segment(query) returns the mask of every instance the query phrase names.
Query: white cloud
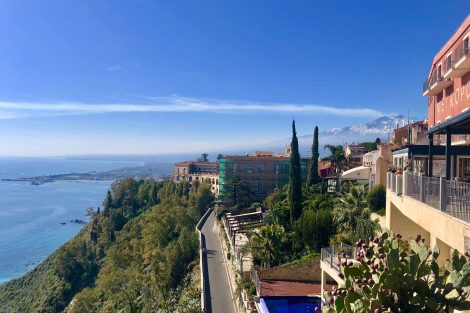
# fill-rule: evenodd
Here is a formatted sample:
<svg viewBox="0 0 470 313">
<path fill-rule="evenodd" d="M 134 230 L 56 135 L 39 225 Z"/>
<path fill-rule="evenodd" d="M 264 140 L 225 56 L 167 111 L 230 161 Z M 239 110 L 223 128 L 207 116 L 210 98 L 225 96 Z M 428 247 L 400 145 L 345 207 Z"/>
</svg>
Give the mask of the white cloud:
<svg viewBox="0 0 470 313">
<path fill-rule="evenodd" d="M 107 69 L 109 71 L 118 71 L 122 70 L 122 69 L 121 65 L 117 64 L 113 64 L 115 65 L 108 66 Z"/>
<path fill-rule="evenodd" d="M 150 103 L 145 104 L 131 103 L 119 103 L 91 104 L 76 102 L 57 102 L 53 103 L 43 102 L 16 102 L 0 101 L 0 119 L 13 118 L 21 118 L 44 115 L 72 115 L 129 112 L 177 112 L 186 113 L 197 112 L 220 113 L 261 113 L 296 114 L 294 113 L 316 114 L 351 117 L 379 117 L 386 114 L 372 108 L 336 107 L 326 105 L 312 104 L 276 103 L 271 103 L 230 101 L 209 99 L 200 99 L 177 97 L 168 97 L 166 98 L 152 98 Z"/>
</svg>

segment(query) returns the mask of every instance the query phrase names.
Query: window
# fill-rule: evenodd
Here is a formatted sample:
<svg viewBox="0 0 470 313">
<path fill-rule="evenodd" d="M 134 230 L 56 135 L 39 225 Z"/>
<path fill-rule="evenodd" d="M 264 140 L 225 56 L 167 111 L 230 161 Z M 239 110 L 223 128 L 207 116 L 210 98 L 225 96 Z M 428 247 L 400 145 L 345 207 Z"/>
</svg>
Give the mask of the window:
<svg viewBox="0 0 470 313">
<path fill-rule="evenodd" d="M 439 64 L 437 70 L 437 80 L 441 80 L 442 78 L 442 66 L 443 65 Z"/>
<path fill-rule="evenodd" d="M 280 168 L 279 164 L 273 164 L 273 172 L 275 173 L 279 173 L 280 169 Z"/>
<path fill-rule="evenodd" d="M 446 72 L 450 70 L 452 66 L 452 54 L 450 53 L 447 57 L 445 63 L 445 68 Z"/>
<path fill-rule="evenodd" d="M 464 39 L 463 43 L 464 51 L 465 54 L 468 53 L 470 47 L 469 46 L 469 36 L 468 36 Z"/>
<path fill-rule="evenodd" d="M 258 164 L 258 172 L 263 172 L 264 170 L 264 164 Z"/>
<path fill-rule="evenodd" d="M 252 173 L 253 170 L 252 165 L 253 164 L 248 164 L 246 168 L 246 169 L 248 173 Z"/>
<path fill-rule="evenodd" d="M 189 182 L 192 182 L 192 176 L 189 176 Z"/>
</svg>

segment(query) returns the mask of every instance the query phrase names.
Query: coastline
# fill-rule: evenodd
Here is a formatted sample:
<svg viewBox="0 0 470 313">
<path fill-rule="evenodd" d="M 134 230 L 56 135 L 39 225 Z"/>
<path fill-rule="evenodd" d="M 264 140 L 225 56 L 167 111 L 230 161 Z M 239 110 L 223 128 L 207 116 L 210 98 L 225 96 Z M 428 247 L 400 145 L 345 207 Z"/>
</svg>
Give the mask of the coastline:
<svg viewBox="0 0 470 313">
<path fill-rule="evenodd" d="M 0 181 L 0 191 L 4 196 L 0 201 L 0 214 L 2 218 L 0 222 L 0 247 L 2 254 L 0 261 L 1 272 L 0 285 L 19 277 L 34 269 L 52 253 L 71 238 L 80 232 L 86 225 L 88 219 L 85 215 L 87 208 L 92 207 L 96 209 L 100 205 L 111 183 L 110 181 L 103 181 L 76 180 L 72 181 L 57 181 L 40 186 L 35 186 L 23 181 L 16 183 L 12 181 Z"/>
</svg>

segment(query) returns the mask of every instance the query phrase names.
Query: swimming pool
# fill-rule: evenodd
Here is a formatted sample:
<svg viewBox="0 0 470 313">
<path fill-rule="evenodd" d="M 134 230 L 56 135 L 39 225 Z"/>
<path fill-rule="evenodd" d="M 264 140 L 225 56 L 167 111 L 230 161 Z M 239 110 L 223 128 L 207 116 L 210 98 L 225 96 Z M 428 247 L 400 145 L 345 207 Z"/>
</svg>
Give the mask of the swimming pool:
<svg viewBox="0 0 470 313">
<path fill-rule="evenodd" d="M 321 298 L 317 296 L 308 297 L 306 296 L 275 296 L 271 297 L 261 297 L 259 305 L 261 313 L 309 313 L 314 312 L 315 307 L 321 307 Z"/>
</svg>

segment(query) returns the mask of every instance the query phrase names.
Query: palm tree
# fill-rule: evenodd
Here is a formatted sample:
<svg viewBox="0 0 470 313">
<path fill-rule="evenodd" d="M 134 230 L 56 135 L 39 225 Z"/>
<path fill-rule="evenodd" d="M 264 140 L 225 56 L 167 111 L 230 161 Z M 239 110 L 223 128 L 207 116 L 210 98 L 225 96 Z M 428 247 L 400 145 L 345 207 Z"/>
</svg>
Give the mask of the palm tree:
<svg viewBox="0 0 470 313">
<path fill-rule="evenodd" d="M 334 209 L 334 220 L 337 225 L 339 230 L 346 233 L 350 233 L 355 229 L 356 225 L 357 218 L 360 217 L 364 210 L 367 206 L 366 195 L 367 193 L 363 185 L 352 186 L 349 192 L 338 198 L 336 205 Z"/>
<path fill-rule="evenodd" d="M 258 232 L 254 232 L 250 234 L 251 239 L 250 243 L 251 245 L 253 255 L 261 260 L 261 267 L 269 267 L 273 264 L 273 260 L 278 256 L 284 239 L 284 227 L 278 224 L 270 224 L 272 225 L 267 225 L 261 228 Z"/>
<path fill-rule="evenodd" d="M 343 164 L 346 159 L 344 155 L 343 147 L 340 145 L 329 145 L 329 144 L 324 146 L 324 149 L 328 149 L 330 151 L 330 155 L 322 159 L 322 161 L 328 161 L 331 163 L 335 170 L 336 173 L 338 169 L 341 169 Z"/>
<path fill-rule="evenodd" d="M 330 209 L 333 207 L 334 199 L 329 195 L 317 194 L 309 197 L 304 200 L 303 204 L 303 208 L 307 210 L 313 210 L 317 211 L 323 209 Z"/>
</svg>

